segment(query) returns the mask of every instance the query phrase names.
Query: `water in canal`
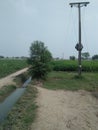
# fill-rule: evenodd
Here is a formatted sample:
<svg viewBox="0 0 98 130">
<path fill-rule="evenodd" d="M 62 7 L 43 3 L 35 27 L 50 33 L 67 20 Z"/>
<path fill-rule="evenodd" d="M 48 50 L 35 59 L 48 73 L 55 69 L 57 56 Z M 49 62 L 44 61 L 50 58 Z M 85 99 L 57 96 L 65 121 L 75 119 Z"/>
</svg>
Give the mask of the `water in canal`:
<svg viewBox="0 0 98 130">
<path fill-rule="evenodd" d="M 25 92 L 26 88 L 26 86 L 30 83 L 31 79 L 31 77 L 23 84 L 22 88 L 20 88 L 16 89 L 13 93 L 4 100 L 4 102 L 0 103 L 0 122 L 2 122 L 7 116 L 9 112 L 17 101 L 23 94 Z"/>
</svg>

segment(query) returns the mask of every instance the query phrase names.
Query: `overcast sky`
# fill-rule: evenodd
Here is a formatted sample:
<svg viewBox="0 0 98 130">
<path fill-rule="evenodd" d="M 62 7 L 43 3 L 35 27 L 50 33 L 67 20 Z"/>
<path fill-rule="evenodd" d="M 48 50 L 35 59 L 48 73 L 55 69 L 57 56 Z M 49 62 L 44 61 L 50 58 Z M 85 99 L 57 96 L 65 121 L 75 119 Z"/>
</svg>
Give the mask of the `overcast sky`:
<svg viewBox="0 0 98 130">
<path fill-rule="evenodd" d="M 74 0 L 0 0 L 0 55 L 7 56 L 29 56 L 29 48 L 32 42 L 36 40 L 38 40 L 44 42 L 53 55 L 53 57 L 68 58 L 73 55 L 77 56 L 77 51 L 75 50 L 75 46 L 78 41 L 78 10 L 76 7 L 70 8 L 69 3 L 72 2 L 77 2 Z M 90 4 L 86 7 L 82 7 L 82 38 L 82 43 L 84 47 L 83 52 L 89 52 L 91 56 L 95 54 L 98 54 L 98 0 L 89 0 Z M 79 1 L 81 0 L 76 0 Z"/>
</svg>

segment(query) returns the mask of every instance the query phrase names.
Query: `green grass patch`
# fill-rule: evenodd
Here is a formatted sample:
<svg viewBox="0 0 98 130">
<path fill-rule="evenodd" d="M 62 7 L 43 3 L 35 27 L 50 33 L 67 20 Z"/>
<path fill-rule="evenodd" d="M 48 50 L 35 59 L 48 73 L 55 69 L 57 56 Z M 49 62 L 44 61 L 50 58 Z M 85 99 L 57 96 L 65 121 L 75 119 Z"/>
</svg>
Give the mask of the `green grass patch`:
<svg viewBox="0 0 98 130">
<path fill-rule="evenodd" d="M 14 80 L 15 83 L 16 81 L 17 86 L 21 86 L 20 87 L 24 84 L 25 81 L 29 79 L 30 75 L 29 76 L 28 72 L 25 72 L 17 76 L 16 77 Z"/>
<path fill-rule="evenodd" d="M 18 70 L 19 70 L 28 66 L 27 61 L 25 60 L 19 60 L 9 59 L 5 59 L 1 60 L 0 58 L 0 78 L 4 77 L 12 73 L 17 71 Z"/>
<path fill-rule="evenodd" d="M 30 129 L 30 126 L 34 120 L 36 116 L 36 114 L 37 106 L 35 101 L 37 94 L 37 89 L 32 86 L 34 85 L 28 85 L 28 86 L 25 92 L 16 104 L 12 109 L 8 115 L 8 116 L 2 124 L 0 124 L 0 130 L 26 130 Z"/>
<path fill-rule="evenodd" d="M 43 82 L 43 87 L 50 89 L 54 89 L 54 90 L 58 89 L 73 90 L 71 91 L 76 90 L 81 90 L 94 91 L 98 90 L 98 73 L 83 73 L 80 79 L 77 75 L 77 73 L 73 72 L 56 72 L 54 71 L 52 72 L 48 75 L 48 79 L 47 80 Z"/>
<path fill-rule="evenodd" d="M 10 96 L 10 92 L 11 94 L 16 88 L 16 86 L 14 85 L 6 85 L 8 86 L 3 86 L 0 90 L 0 102 L 2 102 L 9 94 Z"/>
</svg>

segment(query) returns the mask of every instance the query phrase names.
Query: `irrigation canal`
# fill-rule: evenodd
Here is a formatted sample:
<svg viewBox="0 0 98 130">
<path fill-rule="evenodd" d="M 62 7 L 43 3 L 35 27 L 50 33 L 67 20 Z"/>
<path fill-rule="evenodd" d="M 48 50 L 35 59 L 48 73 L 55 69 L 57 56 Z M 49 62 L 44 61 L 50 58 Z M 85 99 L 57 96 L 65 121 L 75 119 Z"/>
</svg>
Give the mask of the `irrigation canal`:
<svg viewBox="0 0 98 130">
<path fill-rule="evenodd" d="M 26 88 L 26 87 L 31 81 L 31 77 L 23 84 L 22 88 L 20 88 L 16 89 L 13 93 L 4 100 L 4 102 L 0 103 L 0 124 L 3 120 L 4 122 L 4 120 L 7 116 L 9 112 L 18 100 L 23 94 L 25 92 Z"/>
</svg>

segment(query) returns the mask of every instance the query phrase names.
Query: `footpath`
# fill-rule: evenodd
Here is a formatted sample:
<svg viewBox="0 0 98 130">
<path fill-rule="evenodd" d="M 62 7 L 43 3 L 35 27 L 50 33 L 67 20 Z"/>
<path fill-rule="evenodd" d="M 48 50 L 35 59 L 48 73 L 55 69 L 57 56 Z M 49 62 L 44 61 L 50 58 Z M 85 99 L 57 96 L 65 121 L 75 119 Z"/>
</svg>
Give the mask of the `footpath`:
<svg viewBox="0 0 98 130">
<path fill-rule="evenodd" d="M 0 88 L 4 86 L 5 85 L 14 84 L 13 80 L 17 75 L 22 74 L 22 73 L 27 71 L 28 69 L 29 68 L 25 68 L 23 69 L 9 75 L 5 77 L 0 79 Z"/>
</svg>

